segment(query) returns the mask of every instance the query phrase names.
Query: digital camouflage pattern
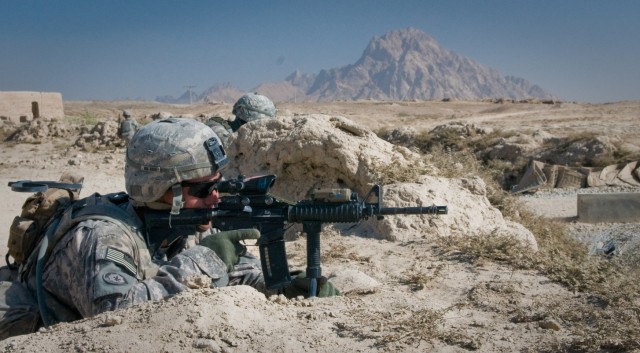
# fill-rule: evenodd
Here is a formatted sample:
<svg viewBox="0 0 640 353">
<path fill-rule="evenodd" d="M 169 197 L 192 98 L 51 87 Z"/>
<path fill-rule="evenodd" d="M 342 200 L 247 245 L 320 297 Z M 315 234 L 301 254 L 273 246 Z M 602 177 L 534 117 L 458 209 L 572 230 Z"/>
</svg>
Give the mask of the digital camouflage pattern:
<svg viewBox="0 0 640 353">
<path fill-rule="evenodd" d="M 145 126 L 136 133 L 129 144 L 126 152 L 125 177 L 125 188 L 131 199 L 141 202 L 153 202 L 157 200 L 172 186 L 182 181 L 213 175 L 226 166 L 228 160 L 217 135 L 203 123 L 190 119 L 170 118 L 155 121 Z"/>
<path fill-rule="evenodd" d="M 146 301 L 163 299 L 193 288 L 218 287 L 245 284 L 265 293 L 265 285 L 258 259 L 248 253 L 242 254 L 229 269 L 213 249 L 196 244 L 204 236 L 217 236 L 211 229 L 206 235 L 180 227 L 147 230 L 137 211 L 140 204 L 132 196 L 143 202 L 156 202 L 173 184 L 180 188 L 180 181 L 214 175 L 225 166 L 228 160 L 216 134 L 204 124 L 193 120 L 171 118 L 151 123 L 136 133 L 126 153 L 125 183 L 131 197 L 119 197 L 125 194 L 93 195 L 77 201 L 64 212 L 47 238 L 52 242 L 43 258 L 34 250 L 20 271 L 21 281 L 37 299 L 44 323 L 48 325 L 90 317 L 103 312 L 126 308 Z M 34 323 L 30 316 L 21 315 L 20 319 L 25 327 Z M 3 322 L 8 323 L 14 312 L 7 306 Z M 11 304 L 15 296 L 4 295 L 6 306 Z M 40 282 L 37 269 L 42 263 L 44 268 Z M 166 252 L 167 244 L 178 244 L 171 252 Z M 9 294 L 15 292 L 14 287 L 5 286 Z M 0 334 L 14 335 L 13 331 L 3 330 Z"/>
<path fill-rule="evenodd" d="M 128 144 L 131 140 L 132 138 L 139 128 L 139 124 L 136 121 L 129 117 L 123 121 L 122 122 L 120 126 L 120 137 Z"/>
<path fill-rule="evenodd" d="M 137 216 L 130 202 L 120 205 L 136 222 L 130 225 L 135 232 L 126 232 L 114 222 L 90 219 L 80 223 L 65 234 L 55 246 L 44 270 L 43 285 L 47 293 L 47 306 L 56 322 L 70 321 L 93 316 L 102 312 L 125 308 L 147 301 L 165 298 L 192 288 L 217 287 L 245 284 L 264 292 L 265 285 L 257 259 L 247 253 L 229 273 L 223 261 L 209 248 L 197 245 L 185 249 L 169 260 L 159 260 L 146 245 L 143 234 L 142 222 Z M 31 289 L 35 290 L 34 277 L 29 280 Z M 199 238 L 201 234 L 193 234 Z"/>
<path fill-rule="evenodd" d="M 242 119 L 245 123 L 264 118 L 275 118 L 277 111 L 273 102 L 265 96 L 255 93 L 250 93 L 243 96 L 234 104 L 232 112 L 235 115 L 236 119 Z"/>
<path fill-rule="evenodd" d="M 227 145 L 229 136 L 233 131 L 228 121 L 221 117 L 215 116 L 208 119 L 205 124 L 211 128 L 216 134 L 220 139 L 224 147 Z"/>
</svg>

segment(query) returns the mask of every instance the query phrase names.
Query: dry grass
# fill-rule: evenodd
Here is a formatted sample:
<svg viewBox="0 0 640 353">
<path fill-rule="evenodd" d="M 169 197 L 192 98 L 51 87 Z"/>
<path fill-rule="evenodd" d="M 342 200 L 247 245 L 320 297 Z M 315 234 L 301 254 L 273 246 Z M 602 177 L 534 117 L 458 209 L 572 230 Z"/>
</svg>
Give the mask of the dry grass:
<svg viewBox="0 0 640 353">
<path fill-rule="evenodd" d="M 488 234 L 477 237 L 443 238 L 438 241 L 442 249 L 461 261 L 465 261 L 481 266 L 486 260 L 509 265 L 516 269 L 531 269 L 536 270 L 572 291 L 582 294 L 577 301 L 548 303 L 544 310 L 531 320 L 537 321 L 550 316 L 560 319 L 564 326 L 571 331 L 571 341 L 558 343 L 543 349 L 549 352 L 628 352 L 640 349 L 640 305 L 640 284 L 636 279 L 640 277 L 640 272 L 637 267 L 631 267 L 614 259 L 589 256 L 584 246 L 569 238 L 563 225 L 529 214 L 525 211 L 511 209 L 508 213 L 519 212 L 523 215 L 520 222 L 533 232 L 539 245 L 539 250 L 536 254 L 526 250 L 523 245 L 511 238 Z M 512 204 L 506 201 L 503 205 Z"/>
<path fill-rule="evenodd" d="M 426 288 L 428 284 L 432 283 L 438 278 L 445 267 L 442 263 L 441 265 L 436 266 L 431 274 L 426 273 L 419 269 L 412 269 L 406 277 L 400 279 L 399 283 L 406 285 L 413 291 L 418 291 L 422 290 Z"/>
<path fill-rule="evenodd" d="M 535 259 L 535 255 L 528 246 L 517 239 L 513 237 L 491 233 L 473 237 L 466 236 L 456 237 L 442 237 L 438 238 L 437 243 L 441 250 L 463 261 L 482 266 L 485 261 L 490 261 L 498 263 L 506 263 L 517 269 L 530 269 L 534 267 Z"/>
<path fill-rule="evenodd" d="M 0 126 L 0 141 L 6 141 L 12 132 L 11 130 L 4 126 Z"/>
<path fill-rule="evenodd" d="M 433 168 L 427 163 L 416 161 L 416 163 L 410 164 L 406 163 L 398 157 L 394 157 L 389 161 L 384 161 L 381 159 L 376 159 L 372 161 L 372 170 L 375 173 L 374 182 L 380 185 L 386 185 L 401 182 L 417 182 L 421 175 L 435 174 Z"/>
<path fill-rule="evenodd" d="M 506 218 L 513 219 L 522 224 L 534 234 L 540 250 L 535 254 L 515 239 L 490 233 L 475 237 L 440 238 L 437 243 L 443 251 L 460 260 L 481 266 L 486 261 L 507 264 L 515 269 L 529 269 L 536 270 L 558 283 L 577 293 L 583 293 L 583 302 L 578 304 L 560 302 L 546 308 L 547 316 L 552 313 L 569 327 L 573 338 L 568 342 L 558 343 L 543 349 L 550 352 L 624 352 L 640 350 L 640 284 L 637 280 L 640 276 L 639 266 L 614 258 L 590 256 L 585 246 L 570 237 L 565 225 L 536 215 L 524 209 L 512 194 L 504 191 L 500 185 L 503 170 L 484 165 L 467 152 L 432 153 L 430 160 L 440 171 L 443 177 L 467 177 L 470 173 L 482 177 L 487 184 L 488 198 L 492 204 L 500 210 Z M 428 282 L 429 277 L 419 276 L 415 278 L 407 279 L 409 283 L 413 282 L 418 289 L 422 282 Z M 455 163 L 463 164 L 462 168 L 450 167 Z"/>
<path fill-rule="evenodd" d="M 484 164 L 467 150 L 459 151 L 432 151 L 425 158 L 437 175 L 447 177 L 467 177 L 474 175 L 482 177 L 487 184 L 488 200 L 506 216 L 522 224 L 533 233 L 539 246 L 539 251 L 535 254 L 525 245 L 513 238 L 490 233 L 475 237 L 440 238 L 437 243 L 443 251 L 460 260 L 480 266 L 486 261 L 506 264 L 516 269 L 536 270 L 572 291 L 584 294 L 584 302 L 579 304 L 559 302 L 547 307 L 537 320 L 555 314 L 571 331 L 572 340 L 543 347 L 543 350 L 562 352 L 622 352 L 640 349 L 640 306 L 640 283 L 634 280 L 640 277 L 639 270 L 615 259 L 589 256 L 586 247 L 570 237 L 566 228 L 563 224 L 537 216 L 523 208 L 513 195 L 503 190 L 504 176 L 508 171 L 506 167 L 496 162 Z M 379 343 L 386 345 L 393 342 L 411 343 L 416 339 L 437 339 L 463 346 L 462 341 L 473 347 L 473 341 L 465 337 L 457 338 L 435 329 L 441 323 L 443 312 L 422 310 L 411 320 L 397 316 L 381 320 L 377 324 L 386 327 L 385 334 L 377 337 Z M 398 168 L 381 168 L 386 174 L 380 176 L 385 183 L 411 181 L 419 175 L 415 170 Z M 437 277 L 437 273 L 428 274 L 417 271 L 410 276 L 401 279 L 401 283 L 408 285 L 412 290 L 421 290 Z M 456 139 L 449 146 L 459 146 Z"/>
<path fill-rule="evenodd" d="M 496 146 L 501 145 L 510 140 L 509 144 L 527 146 L 530 142 L 528 137 L 533 135 L 533 131 L 494 130 L 487 132 L 481 132 L 472 125 L 457 123 L 450 123 L 439 127 L 431 131 L 422 131 L 413 135 L 409 134 L 399 137 L 393 137 L 389 128 L 381 129 L 377 132 L 378 136 L 391 139 L 393 143 L 401 145 L 426 156 L 440 156 L 428 160 L 439 169 L 430 173 L 448 177 L 459 175 L 456 167 L 461 163 L 467 167 L 479 164 L 469 162 L 479 160 L 487 173 L 492 174 L 491 178 L 504 190 L 508 190 L 519 181 L 526 170 L 531 157 L 524 155 L 512 155 L 510 160 L 502 160 L 490 157 L 490 151 Z M 596 132 L 584 131 L 574 133 L 566 137 L 549 139 L 534 150 L 529 152 L 530 155 L 575 155 L 575 160 L 569 165 L 599 168 L 615 164 L 626 163 L 640 158 L 640 152 L 629 149 L 621 141 L 615 140 L 612 144 L 613 149 L 604 151 L 595 157 L 577 156 L 575 150 L 586 144 L 593 143 L 599 136 Z M 398 175 L 389 175 L 392 180 L 401 181 Z M 397 174 L 402 171 L 393 171 Z"/>
<path fill-rule="evenodd" d="M 358 262 L 370 262 L 372 258 L 368 257 L 359 255 L 351 249 L 341 244 L 335 244 L 328 249 L 323 251 L 321 255 L 321 262 L 331 262 L 328 260 L 350 260 Z"/>
<path fill-rule="evenodd" d="M 353 311 L 350 315 L 355 319 L 356 324 L 350 325 L 342 323 L 337 325 L 339 335 L 356 337 L 360 339 L 371 339 L 375 341 L 375 346 L 388 348 L 390 351 L 407 346 L 418 346 L 422 341 L 429 342 L 437 340 L 469 350 L 476 350 L 480 348 L 480 343 L 472 338 L 463 334 L 458 330 L 445 330 L 445 314 L 460 307 L 456 305 L 436 311 L 428 308 L 415 308 L 411 307 L 395 308 L 382 312 L 374 313 L 364 310 Z"/>
<path fill-rule="evenodd" d="M 95 113 L 88 111 L 90 110 L 85 110 L 82 115 L 74 116 L 65 116 L 65 121 L 72 125 L 92 127 L 96 125 L 97 123 L 101 121 Z"/>
</svg>

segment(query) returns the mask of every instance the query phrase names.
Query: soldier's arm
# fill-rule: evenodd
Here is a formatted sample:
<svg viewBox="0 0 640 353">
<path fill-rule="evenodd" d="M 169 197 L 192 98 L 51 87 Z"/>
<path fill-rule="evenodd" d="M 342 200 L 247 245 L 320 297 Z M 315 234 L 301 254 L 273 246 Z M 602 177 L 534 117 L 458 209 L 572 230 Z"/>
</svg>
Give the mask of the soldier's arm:
<svg viewBox="0 0 640 353">
<path fill-rule="evenodd" d="M 212 279 L 219 286 L 225 285 L 228 281 L 225 264 L 210 249 L 200 246 L 194 247 L 176 256 L 169 262 L 159 267 L 156 274 L 147 278 L 143 275 L 146 269 L 142 268 L 138 260 L 139 252 L 146 249 L 137 249 L 137 243 L 124 234 L 120 228 L 111 222 L 91 220 L 82 222 L 66 234 L 56 246 L 47 264 L 43 278 L 45 289 L 55 295 L 58 300 L 78 311 L 82 317 L 89 317 L 105 311 L 127 308 L 132 305 L 150 300 L 158 300 L 184 291 L 204 276 Z"/>
</svg>

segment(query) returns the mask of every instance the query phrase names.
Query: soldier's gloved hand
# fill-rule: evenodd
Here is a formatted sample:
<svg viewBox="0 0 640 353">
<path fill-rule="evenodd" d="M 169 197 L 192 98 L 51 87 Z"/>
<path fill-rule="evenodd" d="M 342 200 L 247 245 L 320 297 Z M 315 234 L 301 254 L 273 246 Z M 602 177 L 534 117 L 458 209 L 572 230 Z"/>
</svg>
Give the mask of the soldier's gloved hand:
<svg viewBox="0 0 640 353">
<path fill-rule="evenodd" d="M 309 297 L 309 292 L 310 280 L 306 276 L 305 271 L 297 274 L 292 273 L 293 276 L 291 284 L 284 291 L 284 295 L 290 299 L 300 296 Z M 328 297 L 341 295 L 340 291 L 325 277 L 323 276 L 317 279 L 317 290 L 316 297 Z"/>
<path fill-rule="evenodd" d="M 229 272 L 233 270 L 233 266 L 237 264 L 240 256 L 244 255 L 246 252 L 246 246 L 240 243 L 241 240 L 254 239 L 258 239 L 260 235 L 259 231 L 255 229 L 242 229 L 240 230 L 224 231 L 209 235 L 202 239 L 199 244 L 213 250 L 227 266 L 227 271 Z"/>
</svg>

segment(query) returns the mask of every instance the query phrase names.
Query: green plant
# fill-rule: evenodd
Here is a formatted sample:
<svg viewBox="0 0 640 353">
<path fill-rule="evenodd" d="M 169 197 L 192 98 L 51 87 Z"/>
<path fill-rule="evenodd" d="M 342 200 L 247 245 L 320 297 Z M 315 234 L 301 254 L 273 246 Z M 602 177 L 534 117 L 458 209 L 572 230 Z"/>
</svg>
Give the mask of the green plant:
<svg viewBox="0 0 640 353">
<path fill-rule="evenodd" d="M 97 115 L 85 109 L 84 113 L 80 116 L 67 116 L 66 119 L 69 123 L 73 125 L 86 126 L 92 126 L 96 125 L 99 121 Z"/>
</svg>

